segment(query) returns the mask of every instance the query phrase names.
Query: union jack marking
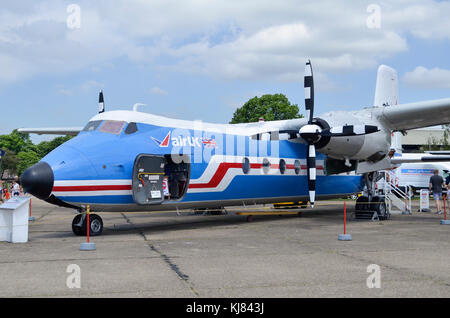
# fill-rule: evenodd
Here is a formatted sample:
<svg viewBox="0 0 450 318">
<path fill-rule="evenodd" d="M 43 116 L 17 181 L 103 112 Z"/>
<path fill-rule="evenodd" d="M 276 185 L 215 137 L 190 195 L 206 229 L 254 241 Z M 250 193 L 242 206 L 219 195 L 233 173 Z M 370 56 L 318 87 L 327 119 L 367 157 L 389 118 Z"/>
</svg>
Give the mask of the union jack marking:
<svg viewBox="0 0 450 318">
<path fill-rule="evenodd" d="M 206 147 L 209 147 L 216 148 L 217 146 L 215 139 L 209 138 L 204 138 L 203 137 L 202 142 Z"/>
</svg>

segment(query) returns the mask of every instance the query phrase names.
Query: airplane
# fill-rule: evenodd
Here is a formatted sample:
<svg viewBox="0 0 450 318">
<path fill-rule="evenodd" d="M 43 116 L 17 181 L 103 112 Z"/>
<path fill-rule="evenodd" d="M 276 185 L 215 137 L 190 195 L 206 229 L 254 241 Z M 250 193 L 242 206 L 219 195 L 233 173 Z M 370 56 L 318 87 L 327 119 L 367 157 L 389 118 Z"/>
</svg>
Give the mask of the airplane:
<svg viewBox="0 0 450 318">
<path fill-rule="evenodd" d="M 71 223 L 75 235 L 86 235 L 86 208 L 93 212 L 109 211 L 114 212 L 193 209 L 309 200 L 312 208 L 316 200 L 339 198 L 362 191 L 366 185 L 370 194 L 364 200 L 385 203 L 371 192 L 377 171 L 391 168 L 402 160 L 395 157 L 391 144 L 391 133 L 450 122 L 450 98 L 398 105 L 398 84 L 397 71 L 382 64 L 378 69 L 374 105 L 355 111 L 333 111 L 314 117 L 314 83 L 311 62 L 306 60 L 304 83 L 306 118 L 238 124 L 217 124 L 168 118 L 134 110 L 105 111 L 103 93 L 99 95 L 99 113 L 92 117 L 84 127 L 60 128 L 20 128 L 19 132 L 45 134 L 70 134 L 76 136 L 54 150 L 24 172 L 20 178 L 21 185 L 26 192 L 49 203 L 79 211 Z M 100 235 L 103 228 L 102 218 L 96 214 L 90 214 L 90 235 Z"/>
</svg>

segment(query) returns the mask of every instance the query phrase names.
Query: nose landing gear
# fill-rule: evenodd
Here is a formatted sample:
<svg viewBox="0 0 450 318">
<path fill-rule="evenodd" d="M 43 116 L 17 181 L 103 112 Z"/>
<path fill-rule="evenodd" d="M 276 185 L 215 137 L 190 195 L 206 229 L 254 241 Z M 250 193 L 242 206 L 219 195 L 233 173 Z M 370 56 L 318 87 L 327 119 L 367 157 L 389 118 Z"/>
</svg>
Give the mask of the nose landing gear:
<svg viewBox="0 0 450 318">
<path fill-rule="evenodd" d="M 74 218 L 72 222 L 72 230 L 75 235 L 80 236 L 87 236 L 87 218 L 86 213 L 78 213 Z M 103 227 L 103 223 L 102 219 L 99 215 L 95 214 L 89 214 L 89 232 L 90 236 L 98 236 L 102 233 Z"/>
</svg>

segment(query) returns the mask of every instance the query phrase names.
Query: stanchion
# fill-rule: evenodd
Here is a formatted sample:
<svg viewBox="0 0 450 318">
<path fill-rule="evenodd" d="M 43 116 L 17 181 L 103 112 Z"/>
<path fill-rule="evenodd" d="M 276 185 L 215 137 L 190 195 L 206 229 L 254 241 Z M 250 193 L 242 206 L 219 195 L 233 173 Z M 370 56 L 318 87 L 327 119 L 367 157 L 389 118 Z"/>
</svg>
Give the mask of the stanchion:
<svg viewBox="0 0 450 318">
<path fill-rule="evenodd" d="M 29 204 L 29 216 L 28 221 L 35 221 L 35 219 L 31 214 L 31 206 L 32 208 L 31 201 L 32 200 L 30 197 Z"/>
<path fill-rule="evenodd" d="M 443 201 L 444 207 L 444 219 L 440 221 L 440 224 L 445 225 L 450 225 L 450 220 L 447 220 L 446 213 L 446 204 L 445 206 L 446 197 Z"/>
<path fill-rule="evenodd" d="M 352 239 L 352 235 L 346 233 L 346 203 L 344 200 L 344 234 L 339 234 L 338 236 L 338 240 L 343 241 L 351 241 Z"/>
<path fill-rule="evenodd" d="M 86 215 L 87 220 L 86 225 L 87 242 L 85 243 L 81 243 L 80 246 L 80 250 L 85 251 L 97 250 L 96 249 L 96 244 L 90 241 L 89 232 L 90 234 L 90 217 L 89 219 L 90 211 L 90 206 L 88 205 L 87 204 Z"/>
<path fill-rule="evenodd" d="M 410 215 L 411 213 L 408 208 L 408 193 L 407 186 L 405 186 L 405 210 L 401 213 L 404 215 Z"/>
</svg>

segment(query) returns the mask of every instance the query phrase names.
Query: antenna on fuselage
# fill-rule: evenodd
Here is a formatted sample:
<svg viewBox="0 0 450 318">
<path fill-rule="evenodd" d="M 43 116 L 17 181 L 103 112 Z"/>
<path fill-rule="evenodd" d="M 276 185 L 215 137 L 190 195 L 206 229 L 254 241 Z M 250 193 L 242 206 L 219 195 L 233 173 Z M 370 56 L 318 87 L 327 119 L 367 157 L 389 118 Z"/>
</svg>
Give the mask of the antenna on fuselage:
<svg viewBox="0 0 450 318">
<path fill-rule="evenodd" d="M 104 99 L 102 90 L 100 90 L 99 97 L 99 113 L 103 113 L 105 110 L 104 103 Z"/>
<path fill-rule="evenodd" d="M 139 103 L 135 103 L 133 106 L 133 111 L 137 112 L 138 110 L 136 109 L 140 106 L 146 106 L 146 104 Z"/>
</svg>

